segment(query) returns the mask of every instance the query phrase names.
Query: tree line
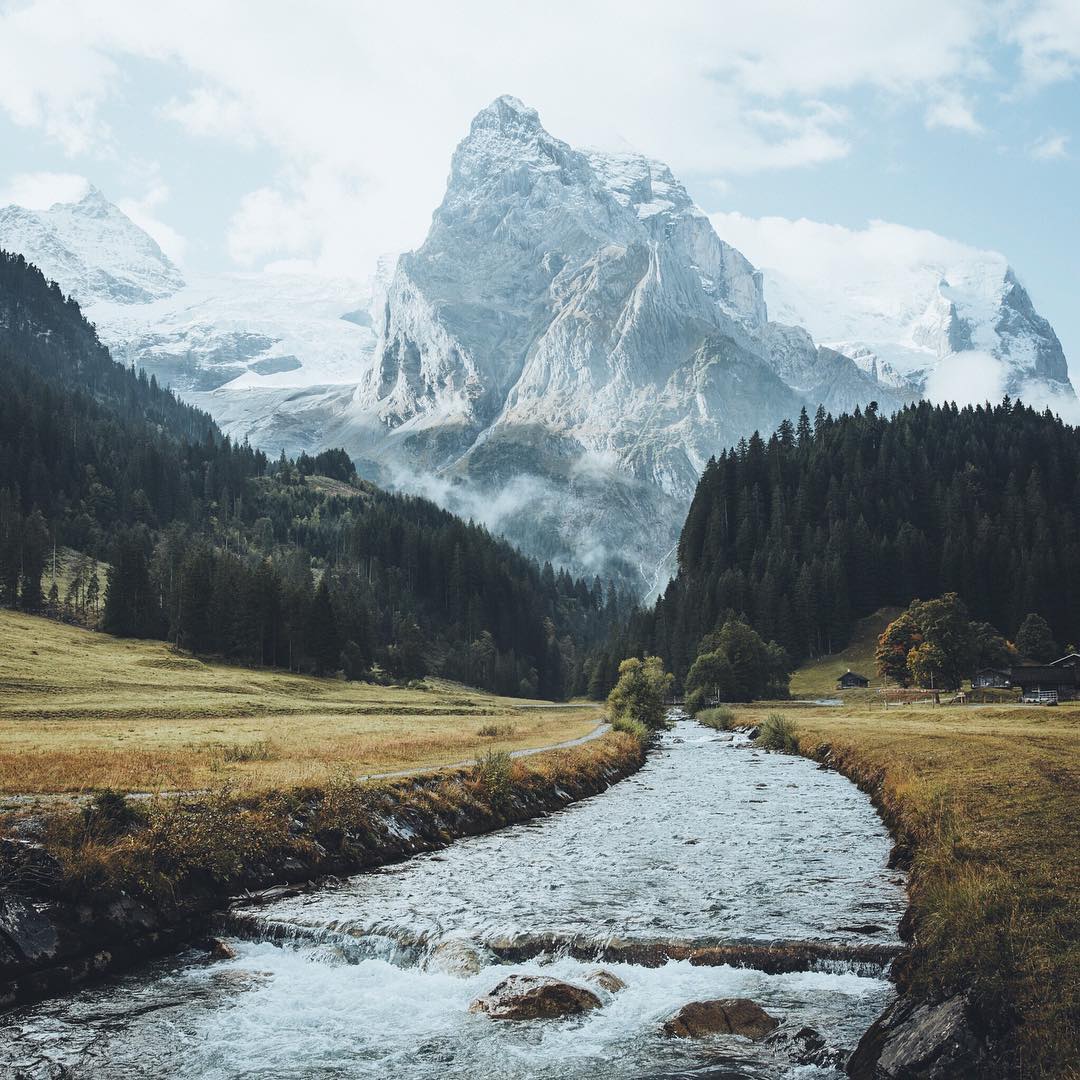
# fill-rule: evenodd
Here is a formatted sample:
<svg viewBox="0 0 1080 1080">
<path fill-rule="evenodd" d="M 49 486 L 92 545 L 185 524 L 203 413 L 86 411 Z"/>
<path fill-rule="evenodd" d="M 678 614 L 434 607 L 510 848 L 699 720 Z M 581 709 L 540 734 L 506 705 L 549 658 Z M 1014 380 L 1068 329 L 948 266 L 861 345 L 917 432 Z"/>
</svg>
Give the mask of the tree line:
<svg viewBox="0 0 1080 1080">
<path fill-rule="evenodd" d="M 262 452 L 224 437 L 210 418 L 143 374 L 115 363 L 75 304 L 20 257 L 0 253 L 0 603 L 34 611 L 59 604 L 41 591 L 48 554 L 61 544 L 109 564 L 102 614 L 103 627 L 116 634 L 161 637 L 191 650 L 247 662 L 318 672 L 344 670 L 349 677 L 444 675 L 500 692 L 557 698 L 586 690 L 585 656 L 630 611 L 631 599 L 598 580 L 586 581 L 535 563 L 476 524 L 462 521 L 425 500 L 381 491 L 357 478 L 352 461 L 340 448 L 271 461 Z M 90 574 L 73 591 L 70 604 L 96 611 L 100 602 Z"/>
<path fill-rule="evenodd" d="M 856 620 L 886 605 L 906 607 L 913 599 L 955 593 L 975 619 L 1013 638 L 1030 612 L 1038 612 L 1058 640 L 1074 641 L 1080 634 L 1080 432 L 1056 417 L 1007 399 L 996 406 L 910 405 L 892 417 L 881 416 L 875 404 L 835 419 L 820 408 L 812 422 L 804 409 L 796 423 L 785 422 L 767 439 L 756 434 L 707 463 L 680 537 L 677 574 L 655 606 L 637 613 L 589 660 L 598 695 L 614 684 L 613 657 L 654 654 L 663 658 L 682 686 L 707 637 L 736 616 L 785 651 L 792 665 L 844 646 Z"/>
</svg>

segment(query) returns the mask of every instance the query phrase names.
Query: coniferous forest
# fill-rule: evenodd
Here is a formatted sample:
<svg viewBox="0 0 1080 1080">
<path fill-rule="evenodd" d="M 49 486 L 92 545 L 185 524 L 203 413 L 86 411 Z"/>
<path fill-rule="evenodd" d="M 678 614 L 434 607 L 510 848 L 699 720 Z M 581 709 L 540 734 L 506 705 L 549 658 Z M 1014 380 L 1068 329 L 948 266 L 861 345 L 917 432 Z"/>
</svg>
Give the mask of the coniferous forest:
<svg viewBox="0 0 1080 1080">
<path fill-rule="evenodd" d="M 352 461 L 339 449 L 277 461 L 223 436 L 211 419 L 144 375 L 117 365 L 74 303 L 21 257 L 0 253 L 0 604 L 37 612 L 51 606 L 41 580 L 55 545 L 66 545 L 109 564 L 108 582 L 100 582 L 102 628 L 118 635 L 160 637 L 189 650 L 255 664 L 364 678 L 380 671 L 400 680 L 436 673 L 506 694 L 560 698 L 585 690 L 584 656 L 630 609 L 629 601 L 598 580 L 587 582 L 536 564 L 505 542 L 422 499 L 386 493 L 357 479 Z"/>
<path fill-rule="evenodd" d="M 972 614 L 1012 640 L 1030 612 L 1042 616 L 1059 642 L 1077 641 L 1080 628 L 1080 431 L 1008 398 L 1000 405 L 974 408 L 918 403 L 888 419 L 874 407 L 835 419 L 820 410 L 812 422 L 804 411 L 796 424 L 785 422 L 768 440 L 756 435 L 710 461 L 699 483 L 680 538 L 677 576 L 653 608 L 638 613 L 595 659 L 597 691 L 613 678 L 612 666 L 623 655 L 659 654 L 683 681 L 704 639 L 733 616 L 744 616 L 762 638 L 782 645 L 793 664 L 843 647 L 855 620 L 880 608 L 956 591 Z"/>
</svg>

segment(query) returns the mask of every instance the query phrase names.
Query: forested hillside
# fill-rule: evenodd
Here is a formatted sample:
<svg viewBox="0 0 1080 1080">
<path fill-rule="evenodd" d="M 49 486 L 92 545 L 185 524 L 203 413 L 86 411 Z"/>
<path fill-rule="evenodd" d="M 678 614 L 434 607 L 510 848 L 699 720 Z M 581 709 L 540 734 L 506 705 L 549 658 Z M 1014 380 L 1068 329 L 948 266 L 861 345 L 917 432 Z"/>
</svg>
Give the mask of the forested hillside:
<svg viewBox="0 0 1080 1080">
<path fill-rule="evenodd" d="M 972 614 L 1012 638 L 1029 612 L 1044 616 L 1059 642 L 1075 642 L 1080 635 L 1080 432 L 1054 417 L 1007 400 L 995 407 L 961 408 L 920 403 L 886 419 L 874 407 L 835 419 L 820 411 L 812 423 L 804 411 L 797 424 L 785 423 L 767 440 L 756 435 L 708 464 L 699 484 L 680 539 L 678 575 L 654 608 L 636 615 L 599 658 L 603 669 L 618 655 L 657 653 L 681 679 L 698 653 L 701 641 L 731 614 L 744 614 L 763 638 L 782 644 L 793 662 L 843 647 L 856 620 L 882 607 L 956 591 Z"/>
<path fill-rule="evenodd" d="M 272 462 L 248 445 L 231 445 L 206 414 L 184 404 L 155 381 L 115 363 L 75 304 L 20 257 L 0 253 L 0 603 L 29 610 L 96 607 L 103 592 L 102 623 L 113 633 L 167 638 L 190 649 L 254 663 L 367 676 L 373 667 L 403 679 L 436 672 L 504 693 L 561 697 L 582 688 L 582 656 L 629 607 L 613 590 L 540 567 L 506 543 L 421 499 L 391 495 L 358 480 L 349 458 L 341 451 Z M 111 564 L 108 581 L 66 597 L 42 595 L 42 575 L 54 545 L 67 545 Z"/>
</svg>

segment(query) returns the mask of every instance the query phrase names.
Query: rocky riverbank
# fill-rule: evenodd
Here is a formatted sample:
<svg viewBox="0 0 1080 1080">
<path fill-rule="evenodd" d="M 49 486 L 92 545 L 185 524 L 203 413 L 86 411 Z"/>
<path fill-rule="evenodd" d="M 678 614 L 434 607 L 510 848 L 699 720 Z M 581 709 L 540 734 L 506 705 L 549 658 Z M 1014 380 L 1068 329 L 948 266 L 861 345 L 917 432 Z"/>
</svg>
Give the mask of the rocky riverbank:
<svg viewBox="0 0 1080 1080">
<path fill-rule="evenodd" d="M 954 1080 L 958 1077 L 1008 1078 L 1020 1075 L 1010 1040 L 995 1040 L 993 1030 L 962 986 L 928 988 L 925 981 L 918 979 L 918 965 L 933 962 L 920 947 L 917 909 L 910 906 L 899 928 L 908 949 L 893 962 L 892 973 L 901 996 L 866 1031 L 846 1065 L 852 1080 Z M 890 856 L 890 865 L 911 872 L 920 840 L 887 788 L 885 769 L 869 767 L 864 760 L 823 743 L 801 747 L 802 752 L 825 767 L 837 769 L 869 796 L 896 840 Z"/>
<path fill-rule="evenodd" d="M 233 898 L 261 889 L 357 872 L 444 847 L 456 839 L 523 822 L 598 793 L 640 768 L 646 754 L 640 742 L 628 736 L 611 732 L 591 744 L 513 762 L 495 757 L 476 766 L 427 777 L 376 784 L 339 783 L 325 787 L 239 798 L 228 794 L 171 797 L 143 809 L 114 800 L 110 810 L 92 809 L 41 818 L 28 816 L 11 824 L 0 849 L 0 1010 L 65 992 L 93 978 L 122 969 L 205 935 L 210 916 Z"/>
</svg>

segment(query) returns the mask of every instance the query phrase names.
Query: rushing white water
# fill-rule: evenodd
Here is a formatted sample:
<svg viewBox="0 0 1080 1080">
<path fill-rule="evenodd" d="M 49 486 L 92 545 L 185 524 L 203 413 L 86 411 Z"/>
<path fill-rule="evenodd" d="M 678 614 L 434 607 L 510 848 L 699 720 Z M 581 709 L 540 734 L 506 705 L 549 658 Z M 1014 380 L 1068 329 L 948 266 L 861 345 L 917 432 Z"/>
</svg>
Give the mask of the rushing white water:
<svg viewBox="0 0 1080 1080">
<path fill-rule="evenodd" d="M 433 946 L 448 938 L 503 944 L 523 933 L 544 933 L 603 943 L 608 940 L 892 942 L 904 901 L 902 880 L 886 867 L 889 837 L 867 801 L 848 781 L 805 760 L 739 747 L 736 740 L 682 721 L 639 773 L 601 795 L 539 821 L 479 838 L 260 909 L 232 961 L 210 963 L 190 953 L 65 999 L 21 1011 L 0 1025 L 0 1046 L 9 1048 L 12 1075 L 49 1076 L 50 1063 L 65 1063 L 78 1078 L 293 1078 L 307 1080 L 353 1077 L 474 1078 L 828 1077 L 837 1072 L 793 1063 L 783 1043 L 756 1044 L 731 1036 L 701 1042 L 663 1038 L 659 1024 L 687 1001 L 730 996 L 751 997 L 783 1022 L 782 1032 L 812 1025 L 834 1045 L 850 1047 L 893 995 L 887 980 L 840 970 L 771 975 L 745 968 L 695 966 L 683 960 L 656 967 L 607 963 L 628 985 L 583 1018 L 531 1023 L 499 1023 L 467 1012 L 468 1003 L 511 972 L 534 971 L 578 982 L 597 965 L 554 954 L 508 965 L 486 956 L 481 971 L 461 977 L 432 963 Z"/>
</svg>

